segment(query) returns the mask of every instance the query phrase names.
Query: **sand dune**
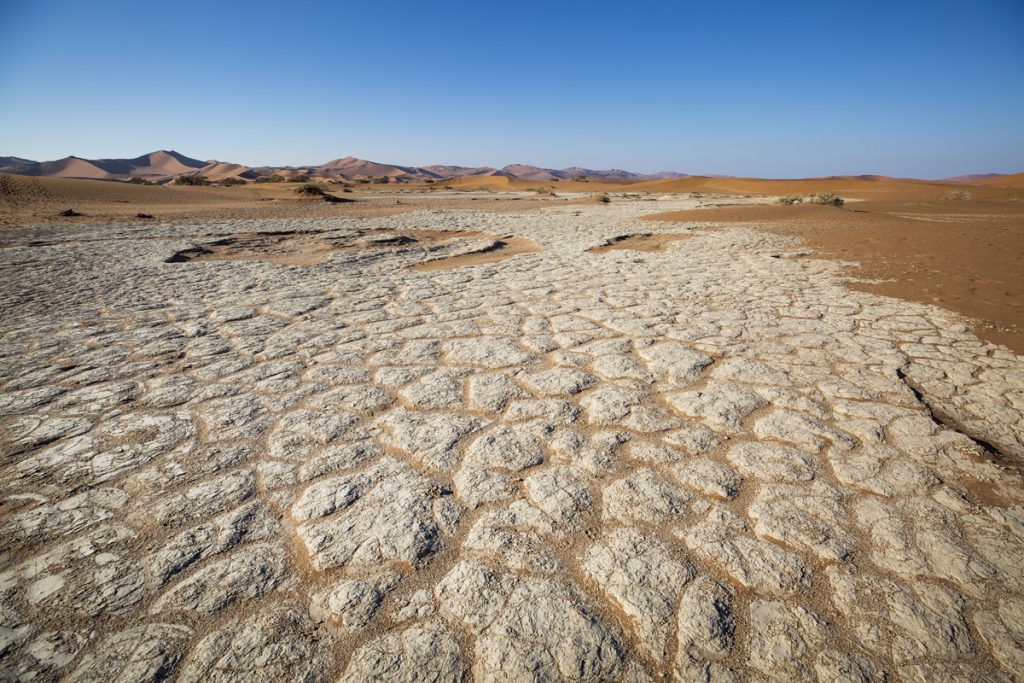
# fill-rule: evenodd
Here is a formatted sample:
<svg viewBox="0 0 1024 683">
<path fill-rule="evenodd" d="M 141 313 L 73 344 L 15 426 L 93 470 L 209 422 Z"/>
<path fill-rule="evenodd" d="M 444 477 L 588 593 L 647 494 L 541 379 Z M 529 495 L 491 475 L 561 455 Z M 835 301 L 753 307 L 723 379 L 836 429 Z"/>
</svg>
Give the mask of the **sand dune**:
<svg viewBox="0 0 1024 683">
<path fill-rule="evenodd" d="M 349 156 L 332 160 L 316 166 L 272 166 L 250 167 L 237 163 L 191 159 L 174 151 L 162 150 L 131 159 L 106 159 L 90 160 L 72 156 L 55 161 L 37 162 L 17 157 L 0 157 L 0 173 L 35 176 L 121 180 L 140 178 L 155 182 L 169 182 L 178 175 L 200 173 L 216 180 L 234 176 L 250 178 L 274 174 L 289 178 L 301 173 L 323 178 L 371 179 L 385 177 L 406 183 L 467 178 L 507 177 L 536 183 L 573 182 L 580 178 L 589 185 L 578 187 L 572 186 L 573 191 L 589 192 L 614 191 L 624 183 L 630 183 L 631 192 L 734 192 L 758 194 L 795 194 L 815 192 L 856 192 L 868 188 L 868 184 L 882 184 L 893 188 L 902 183 L 924 183 L 932 185 L 966 184 L 1005 187 L 1020 186 L 1022 175 L 973 174 L 933 181 L 891 178 L 877 175 L 842 176 L 804 179 L 759 179 L 712 175 L 690 175 L 672 171 L 644 174 L 616 168 L 597 170 L 578 166 L 556 169 L 524 164 L 512 164 L 499 169 L 487 166 L 468 167 L 450 165 L 407 166 L 376 162 Z M 493 185 L 484 182 L 479 187 L 486 188 Z"/>
<path fill-rule="evenodd" d="M 440 176 L 418 168 L 385 164 L 364 160 L 349 156 L 327 162 L 315 168 L 315 174 L 328 177 L 341 176 L 352 178 L 384 177 L 397 178 L 436 178 Z"/>
<path fill-rule="evenodd" d="M 467 167 L 447 165 L 428 165 L 421 168 L 442 178 L 453 178 L 475 176 L 487 176 L 504 175 L 504 172 L 492 167 Z"/>
<path fill-rule="evenodd" d="M 136 176 L 148 176 L 165 177 L 194 172 L 206 166 L 207 162 L 192 159 L 173 151 L 167 151 L 161 150 L 127 161 L 131 168 L 127 175 Z"/>
<path fill-rule="evenodd" d="M 972 184 L 982 186 L 1017 188 L 1024 187 L 1024 173 L 1005 175 L 983 179 Z"/>
<path fill-rule="evenodd" d="M 208 164 L 198 171 L 199 173 L 213 180 L 222 180 L 229 177 L 248 177 L 254 175 L 251 168 L 245 165 L 213 161 Z"/>
<path fill-rule="evenodd" d="M 523 179 L 530 180 L 551 180 L 559 177 L 552 170 L 523 164 L 512 164 L 506 166 L 501 169 L 504 173 Z"/>
<path fill-rule="evenodd" d="M 958 184 L 964 184 L 977 182 L 1001 177 L 1006 174 L 994 173 L 985 173 L 983 174 L 968 174 L 949 177 L 941 179 L 936 182 L 942 182 Z"/>
<path fill-rule="evenodd" d="M 40 175 L 52 177 L 103 179 L 115 177 L 111 173 L 86 160 L 75 157 L 68 157 L 64 159 L 40 164 Z"/>
<path fill-rule="evenodd" d="M 14 157 L 1 158 L 0 171 L 20 175 L 65 178 L 103 179 L 108 180 L 128 180 L 132 178 L 144 178 L 150 180 L 167 180 L 185 173 L 193 173 L 207 165 L 207 162 L 192 159 L 173 151 L 162 150 L 131 159 L 105 159 L 91 160 L 73 156 L 53 161 L 35 162 Z"/>
</svg>

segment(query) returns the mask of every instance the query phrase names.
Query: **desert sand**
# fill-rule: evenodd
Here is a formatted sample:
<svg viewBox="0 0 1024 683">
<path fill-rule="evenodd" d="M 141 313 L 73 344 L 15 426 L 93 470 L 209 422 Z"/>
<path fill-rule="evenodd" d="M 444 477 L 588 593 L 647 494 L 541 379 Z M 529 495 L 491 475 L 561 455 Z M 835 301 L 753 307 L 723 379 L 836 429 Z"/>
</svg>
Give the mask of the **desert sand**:
<svg viewBox="0 0 1024 683">
<path fill-rule="evenodd" d="M 1024 184 L 1019 176 L 990 180 L 968 187 L 886 184 L 881 188 L 857 191 L 844 186 L 803 184 L 795 194 L 840 190 L 850 201 L 842 208 L 801 204 L 790 206 L 711 206 L 692 211 L 651 216 L 655 220 L 698 221 L 703 224 L 744 225 L 796 237 L 820 255 L 855 263 L 850 287 L 936 305 L 961 313 L 975 320 L 974 329 L 978 336 L 1024 353 Z M 785 189 L 766 184 L 759 190 Z"/>
<path fill-rule="evenodd" d="M 0 176 L 0 677 L 5 680 L 606 681 L 705 680 L 1012 681 L 1024 675 L 1024 358 L 984 333 L 981 316 L 1016 333 L 1020 300 L 1012 275 L 1024 235 L 1014 178 L 965 186 L 858 178 L 785 181 L 698 179 L 552 183 L 491 176 L 398 187 L 327 188 L 347 203 L 298 198 L 293 186 L 153 187 L 94 181 Z M 777 206 L 775 196 L 830 191 L 849 199 L 844 207 Z M 971 199 L 943 199 L 969 186 Z"/>
</svg>

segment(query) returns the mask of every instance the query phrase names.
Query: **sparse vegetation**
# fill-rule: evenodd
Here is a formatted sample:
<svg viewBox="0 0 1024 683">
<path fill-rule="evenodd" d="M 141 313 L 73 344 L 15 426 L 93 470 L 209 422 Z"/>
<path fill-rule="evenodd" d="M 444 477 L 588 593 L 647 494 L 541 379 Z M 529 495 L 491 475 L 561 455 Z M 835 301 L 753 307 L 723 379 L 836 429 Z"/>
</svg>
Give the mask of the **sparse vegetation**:
<svg viewBox="0 0 1024 683">
<path fill-rule="evenodd" d="M 275 183 L 284 182 L 286 178 L 276 173 L 254 179 L 256 183 Z"/>
<path fill-rule="evenodd" d="M 386 184 L 390 183 L 392 179 L 388 176 L 383 176 L 376 178 L 374 178 L 372 182 L 379 184 Z"/>
<path fill-rule="evenodd" d="M 829 205 L 839 207 L 844 205 L 845 201 L 840 197 L 832 193 L 824 193 L 820 194 L 815 194 L 810 196 L 809 199 L 810 203 L 822 205 Z"/>
<path fill-rule="evenodd" d="M 153 182 L 141 177 L 131 177 L 128 182 L 132 184 L 141 185 L 153 185 Z"/>
<path fill-rule="evenodd" d="M 80 212 L 70 208 L 60 212 L 58 215 L 64 217 L 72 217 L 83 216 Z"/>
<path fill-rule="evenodd" d="M 971 191 L 963 190 L 948 191 L 944 196 L 944 200 L 961 201 L 966 201 L 972 198 Z"/>
<path fill-rule="evenodd" d="M 154 216 L 150 214 L 141 212 L 136 214 L 136 218 L 143 219 L 152 219 Z"/>
<path fill-rule="evenodd" d="M 577 182 L 589 182 L 588 178 L 584 175 L 580 175 L 573 178 L 573 180 Z"/>
<path fill-rule="evenodd" d="M 611 198 L 606 192 L 601 194 L 597 196 L 598 201 L 602 203 L 611 203 Z"/>
<path fill-rule="evenodd" d="M 291 178 L 291 182 L 308 183 L 310 180 L 310 176 L 307 174 L 297 174 Z"/>
<path fill-rule="evenodd" d="M 247 181 L 238 177 L 232 176 L 224 179 L 222 182 L 223 185 L 228 187 L 247 184 Z"/>
<path fill-rule="evenodd" d="M 195 174 L 193 175 L 181 175 L 175 178 L 173 184 L 181 186 L 205 186 L 210 184 L 208 178 L 201 174 Z"/>
<path fill-rule="evenodd" d="M 788 196 L 779 198 L 779 203 L 786 206 L 791 206 L 795 204 L 803 203 L 803 198 L 799 196 Z"/>
<path fill-rule="evenodd" d="M 294 193 L 305 196 L 325 196 L 325 189 L 319 184 L 311 182 L 307 182 L 294 190 Z"/>
<path fill-rule="evenodd" d="M 557 196 L 553 188 L 545 186 L 535 190 L 536 194 L 540 196 L 548 196 L 555 197 Z"/>
</svg>

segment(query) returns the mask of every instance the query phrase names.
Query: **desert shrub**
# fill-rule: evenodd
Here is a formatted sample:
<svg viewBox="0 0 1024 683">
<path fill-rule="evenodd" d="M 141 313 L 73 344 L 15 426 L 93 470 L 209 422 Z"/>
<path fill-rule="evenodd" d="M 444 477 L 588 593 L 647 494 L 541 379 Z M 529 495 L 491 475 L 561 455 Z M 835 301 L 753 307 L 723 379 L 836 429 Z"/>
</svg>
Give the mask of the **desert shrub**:
<svg viewBox="0 0 1024 683">
<path fill-rule="evenodd" d="M 789 206 L 803 202 L 803 198 L 798 196 L 786 196 L 779 199 L 779 203 L 784 205 Z"/>
<path fill-rule="evenodd" d="M 284 177 L 276 173 L 265 176 L 260 177 L 255 180 L 256 183 L 275 183 L 284 182 Z"/>
<path fill-rule="evenodd" d="M 431 184 L 435 183 L 435 180 L 430 178 L 424 180 L 424 182 L 427 184 Z"/>
<path fill-rule="evenodd" d="M 312 182 L 308 182 L 294 190 L 295 193 L 306 196 L 322 196 L 325 194 L 324 189 L 321 185 Z"/>
<path fill-rule="evenodd" d="M 842 198 L 832 193 L 819 194 L 811 195 L 809 199 L 811 203 L 816 204 L 837 206 L 835 207 L 843 206 L 845 202 Z"/>
<path fill-rule="evenodd" d="M 154 216 L 151 214 L 141 212 L 136 214 L 136 218 L 143 219 L 152 219 Z"/>
<path fill-rule="evenodd" d="M 387 176 L 381 176 L 372 180 L 373 183 L 382 184 L 387 184 L 391 182 L 391 178 Z"/>
<path fill-rule="evenodd" d="M 247 184 L 245 180 L 241 178 L 237 177 L 228 177 L 223 180 L 223 185 L 227 187 Z"/>
<path fill-rule="evenodd" d="M 972 194 L 966 190 L 956 190 L 947 192 L 944 196 L 944 199 L 956 201 L 964 201 L 972 199 Z"/>
<path fill-rule="evenodd" d="M 536 194 L 540 196 L 549 196 L 553 197 L 557 196 L 553 188 L 549 187 L 542 187 L 535 190 Z"/>
<path fill-rule="evenodd" d="M 589 182 L 586 176 L 582 175 L 580 175 L 575 177 L 574 176 L 573 180 L 579 182 Z"/>
<path fill-rule="evenodd" d="M 199 174 L 193 175 L 183 175 L 176 177 L 173 184 L 181 186 L 204 186 L 209 185 L 209 180 L 206 176 Z"/>
<path fill-rule="evenodd" d="M 81 216 L 81 213 L 73 209 L 68 209 L 61 211 L 58 215 L 65 217 L 74 217 Z"/>
<path fill-rule="evenodd" d="M 597 195 L 597 197 L 598 201 L 602 203 L 608 203 L 612 202 L 610 196 L 606 193 L 601 193 L 603 194 Z"/>
<path fill-rule="evenodd" d="M 131 177 L 128 182 L 132 184 L 141 185 L 153 185 L 153 182 L 141 177 Z"/>
<path fill-rule="evenodd" d="M 306 183 L 310 181 L 310 176 L 307 174 L 297 174 L 291 178 L 291 181 L 294 182 Z"/>
<path fill-rule="evenodd" d="M 345 186 L 342 191 L 342 192 L 347 193 L 352 193 L 353 191 L 351 187 Z"/>
</svg>

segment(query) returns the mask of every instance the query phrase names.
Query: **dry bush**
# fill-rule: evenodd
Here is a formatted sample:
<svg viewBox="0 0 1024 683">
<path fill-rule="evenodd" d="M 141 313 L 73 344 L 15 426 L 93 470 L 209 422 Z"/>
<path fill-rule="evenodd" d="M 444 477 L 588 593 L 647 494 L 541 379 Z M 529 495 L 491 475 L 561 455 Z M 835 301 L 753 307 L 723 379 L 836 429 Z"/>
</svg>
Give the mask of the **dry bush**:
<svg viewBox="0 0 1024 683">
<path fill-rule="evenodd" d="M 193 175 L 183 175 L 176 177 L 172 184 L 182 186 L 206 186 L 210 184 L 209 178 L 201 174 L 195 174 Z"/>
<path fill-rule="evenodd" d="M 319 184 L 311 182 L 307 182 L 294 190 L 294 193 L 305 196 L 323 196 L 325 193 L 324 188 Z"/>
<path fill-rule="evenodd" d="M 956 190 L 947 192 L 944 196 L 944 200 L 961 201 L 971 200 L 972 196 L 971 192 L 964 190 Z"/>
<path fill-rule="evenodd" d="M 779 198 L 779 203 L 788 206 L 801 203 L 803 202 L 803 198 L 799 196 L 787 196 Z"/>
<path fill-rule="evenodd" d="M 814 194 L 809 197 L 809 201 L 814 204 L 829 205 L 839 207 L 844 205 L 845 201 L 840 197 L 832 193 L 823 193 L 821 194 Z"/>
</svg>

